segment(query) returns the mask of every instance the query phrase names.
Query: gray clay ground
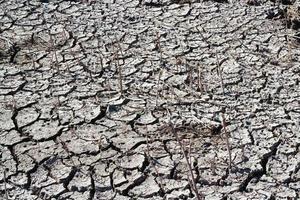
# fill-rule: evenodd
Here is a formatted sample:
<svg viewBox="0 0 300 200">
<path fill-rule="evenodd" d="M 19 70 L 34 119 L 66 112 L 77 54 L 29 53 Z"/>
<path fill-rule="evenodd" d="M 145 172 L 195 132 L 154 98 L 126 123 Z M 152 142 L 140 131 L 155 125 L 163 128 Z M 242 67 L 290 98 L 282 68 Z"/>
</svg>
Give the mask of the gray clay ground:
<svg viewBox="0 0 300 200">
<path fill-rule="evenodd" d="M 0 165 L 0 199 L 31 200 L 35 199 L 114 200 L 145 199 L 197 199 L 189 183 L 191 175 L 178 141 L 182 144 L 191 166 L 199 195 L 207 199 L 300 199 L 300 135 L 299 131 L 300 107 L 299 103 L 300 95 L 300 44 L 297 32 L 299 15 L 296 3 L 292 5 L 274 3 L 266 0 L 224 2 L 220 1 L 130 0 L 74 1 L 52 0 L 48 2 L 17 0 L 0 0 Z M 229 139 L 232 161 L 230 170 L 226 137 Z"/>
</svg>

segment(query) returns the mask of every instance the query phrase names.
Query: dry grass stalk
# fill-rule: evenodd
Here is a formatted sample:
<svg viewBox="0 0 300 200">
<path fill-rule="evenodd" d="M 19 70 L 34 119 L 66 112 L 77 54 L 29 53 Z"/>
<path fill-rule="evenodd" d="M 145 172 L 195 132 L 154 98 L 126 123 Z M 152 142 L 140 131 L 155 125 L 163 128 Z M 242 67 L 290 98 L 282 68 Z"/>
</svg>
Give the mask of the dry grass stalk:
<svg viewBox="0 0 300 200">
<path fill-rule="evenodd" d="M 156 101 L 156 107 L 158 105 L 159 91 L 160 81 L 162 74 L 162 69 L 160 69 L 157 81 L 157 86 Z"/>
<path fill-rule="evenodd" d="M 287 58 L 290 63 L 292 61 L 292 57 L 291 38 L 287 33 L 288 27 L 288 23 L 291 23 L 292 23 L 293 19 L 297 18 L 298 14 L 298 11 L 295 6 L 288 6 L 285 14 L 285 27 L 286 37 L 288 49 L 288 56 Z M 290 26 L 294 26 L 291 24 L 290 24 L 289 28 Z"/>
<path fill-rule="evenodd" d="M 101 56 L 97 57 L 97 62 L 98 60 L 97 64 L 100 63 L 100 71 L 103 71 L 104 66 L 103 61 L 104 56 L 99 49 L 100 55 Z"/>
<path fill-rule="evenodd" d="M 287 39 L 288 49 L 288 59 L 290 63 L 292 60 L 292 51 L 291 44 L 291 40 L 289 35 L 287 35 Z"/>
<path fill-rule="evenodd" d="M 7 189 L 7 184 L 6 186 L 7 182 L 6 183 L 7 179 L 6 173 L 7 169 L 4 169 L 4 184 L 5 196 L 6 200 L 9 200 L 9 197 Z"/>
<path fill-rule="evenodd" d="M 119 39 L 118 41 L 115 35 L 115 38 L 117 42 L 117 49 L 115 49 L 114 45 L 113 48 L 113 52 L 114 52 L 113 56 L 113 60 L 115 63 L 117 67 L 118 74 L 118 78 L 120 91 L 121 97 L 123 94 L 123 88 L 122 71 L 122 67 L 120 63 L 120 60 L 119 53 L 121 54 L 123 58 L 123 63 L 121 64 L 124 64 L 124 55 L 122 51 L 122 47 L 121 47 Z"/>
<path fill-rule="evenodd" d="M 61 140 L 57 140 L 62 146 L 62 148 L 66 151 L 69 158 L 73 166 L 73 167 L 77 167 L 77 165 L 75 163 L 71 154 L 71 151 L 69 149 L 69 147 L 68 147 L 66 142 Z M 72 129 L 70 130 L 72 135 L 76 135 L 75 130 L 74 128 L 70 128 Z"/>
<path fill-rule="evenodd" d="M 176 70 L 178 74 L 180 72 L 179 67 L 180 66 L 182 65 L 182 60 L 178 57 L 176 57 Z"/>
<path fill-rule="evenodd" d="M 35 52 L 33 52 L 33 57 L 32 55 L 31 63 L 35 71 L 36 69 L 36 63 L 35 65 L 36 62 L 36 58 L 35 60 L 36 56 Z"/>
<path fill-rule="evenodd" d="M 192 90 L 193 77 L 193 73 L 194 69 L 193 67 L 188 65 L 187 63 L 186 65 L 188 69 L 189 66 L 188 75 L 189 86 Z"/>
<path fill-rule="evenodd" d="M 67 24 L 63 23 L 63 28 L 62 33 L 65 41 L 67 41 L 68 38 L 66 34 L 67 31 L 65 27 L 67 26 L 65 25 Z M 55 12 L 53 15 L 57 23 L 58 22 L 59 23 L 60 22 Z"/>
<path fill-rule="evenodd" d="M 202 70 L 199 64 L 198 66 L 198 88 L 200 91 L 201 93 L 203 90 L 203 85 L 202 74 Z"/>
<path fill-rule="evenodd" d="M 47 24 L 47 21 L 45 17 L 45 13 L 44 12 L 46 12 L 47 7 L 45 5 L 45 8 L 42 14 L 43 15 L 41 15 L 46 24 L 46 29 L 47 27 L 48 34 L 50 38 L 50 41 L 51 47 L 48 47 L 49 54 L 53 49 L 54 51 L 54 55 L 56 60 L 55 65 L 57 67 L 58 73 L 59 71 L 58 60 L 57 53 L 55 49 L 55 45 L 53 37 L 51 34 L 50 28 Z M 54 61 L 53 62 L 53 58 L 51 55 L 51 66 L 53 65 Z"/>
<path fill-rule="evenodd" d="M 162 52 L 160 38 L 161 37 L 159 33 L 157 32 L 156 47 L 157 47 L 160 54 L 160 61 L 162 64 Z"/>
<path fill-rule="evenodd" d="M 67 24 L 63 23 L 63 28 L 62 32 L 64 41 L 66 42 L 68 39 L 66 32 L 68 32 L 66 29 L 66 25 Z M 68 62 L 66 62 L 67 69 L 70 73 L 70 67 Z M 57 22 L 59 22 L 59 20 L 56 14 L 54 14 L 54 16 Z M 71 50 L 72 52 L 72 49 Z M 56 51 L 55 52 L 56 54 Z"/>
<path fill-rule="evenodd" d="M 230 137 L 228 132 L 227 129 L 227 125 L 225 119 L 224 114 L 222 114 L 222 122 L 224 133 L 226 143 L 229 159 L 228 164 L 228 168 L 229 172 L 230 172 L 232 165 L 232 156 L 230 143 L 229 141 L 229 137 Z"/>
<path fill-rule="evenodd" d="M 212 175 L 217 175 L 216 170 L 216 154 L 210 162 L 212 173 Z"/>
<path fill-rule="evenodd" d="M 160 34 L 157 32 L 156 46 L 158 49 L 160 56 L 159 54 L 160 58 L 160 64 L 162 67 L 163 63 L 162 52 L 160 38 Z M 163 68 L 161 68 L 160 67 L 159 72 L 157 83 L 157 87 L 156 102 L 156 107 L 158 104 L 159 92 L 160 80 L 163 72 Z"/>
<path fill-rule="evenodd" d="M 224 96 L 225 94 L 225 92 L 223 79 L 222 72 L 224 70 L 221 69 L 220 62 L 218 55 L 219 54 L 216 54 L 217 64 L 217 72 L 220 79 L 221 86 L 223 94 Z"/>
<path fill-rule="evenodd" d="M 52 50 L 54 51 L 54 55 L 55 61 L 56 62 L 53 62 L 53 57 L 52 55 L 51 58 L 51 64 L 53 65 L 53 63 L 54 63 L 54 67 L 55 65 L 57 68 L 58 72 L 60 71 L 58 63 L 58 58 L 57 53 L 55 47 L 55 41 L 52 35 L 49 27 L 47 25 L 48 32 L 50 39 L 51 46 L 50 51 Z"/>
<path fill-rule="evenodd" d="M 247 157 L 245 153 L 245 145 L 244 143 L 241 147 L 242 154 L 242 158 L 244 161 L 247 160 Z"/>
<path fill-rule="evenodd" d="M 147 126 L 146 129 L 146 141 L 147 149 L 147 153 L 150 159 L 150 163 L 154 169 L 156 174 L 157 174 L 159 180 L 158 184 L 161 189 L 164 190 L 161 192 L 165 193 L 166 189 L 165 191 L 164 184 L 165 186 L 163 179 L 159 174 L 158 170 L 156 166 L 153 162 L 153 157 L 152 157 L 150 152 L 149 137 L 148 133 L 149 133 Z"/>
<path fill-rule="evenodd" d="M 118 51 L 116 51 L 114 55 L 113 60 L 114 60 L 117 67 L 118 73 L 118 78 L 119 84 L 120 94 L 123 95 L 123 90 L 122 75 L 122 68 L 119 61 Z"/>
<path fill-rule="evenodd" d="M 196 184 L 196 180 L 194 175 L 192 166 L 191 161 L 191 154 L 190 149 L 191 151 L 191 144 L 190 146 L 188 156 L 186 150 L 180 139 L 178 135 L 175 127 L 173 123 L 170 120 L 170 124 L 172 132 L 176 139 L 178 144 L 179 144 L 181 151 L 182 152 L 188 167 L 188 169 L 190 173 L 190 178 L 188 175 L 188 180 L 191 187 L 191 188 L 195 194 L 197 200 L 201 200 L 204 199 L 202 194 L 198 191 Z"/>
</svg>

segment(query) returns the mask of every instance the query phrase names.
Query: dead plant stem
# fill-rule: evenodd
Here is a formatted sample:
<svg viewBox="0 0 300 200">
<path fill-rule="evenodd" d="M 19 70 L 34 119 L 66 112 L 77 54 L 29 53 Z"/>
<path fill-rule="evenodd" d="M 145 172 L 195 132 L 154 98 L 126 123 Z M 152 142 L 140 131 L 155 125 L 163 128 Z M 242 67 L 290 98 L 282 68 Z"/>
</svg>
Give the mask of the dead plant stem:
<svg viewBox="0 0 300 200">
<path fill-rule="evenodd" d="M 222 72 L 219 59 L 218 55 L 216 52 L 217 66 L 217 70 L 219 78 L 220 78 L 221 86 L 223 94 L 224 95 L 225 95 L 224 84 L 223 79 Z"/>
<path fill-rule="evenodd" d="M 7 190 L 7 182 L 6 184 L 7 178 L 6 173 L 6 169 L 4 169 L 4 187 L 6 200 L 9 200 L 9 198 Z"/>
<path fill-rule="evenodd" d="M 229 133 L 227 131 L 227 125 L 225 119 L 224 114 L 222 114 L 222 122 L 224 133 L 225 138 L 226 142 L 227 149 L 229 158 L 228 164 L 228 168 L 229 172 L 230 172 L 232 165 L 232 160 L 231 149 L 229 139 Z"/>
<path fill-rule="evenodd" d="M 188 156 L 186 152 L 186 150 L 183 145 L 178 135 L 173 123 L 171 122 L 170 121 L 171 125 L 172 133 L 173 133 L 178 143 L 186 161 L 190 174 L 191 180 L 189 180 L 189 181 L 191 188 L 194 192 L 197 198 L 197 200 L 201 200 L 203 199 L 203 195 L 199 193 L 199 192 L 196 185 L 196 179 L 195 179 L 193 171 L 190 160 Z"/>
</svg>

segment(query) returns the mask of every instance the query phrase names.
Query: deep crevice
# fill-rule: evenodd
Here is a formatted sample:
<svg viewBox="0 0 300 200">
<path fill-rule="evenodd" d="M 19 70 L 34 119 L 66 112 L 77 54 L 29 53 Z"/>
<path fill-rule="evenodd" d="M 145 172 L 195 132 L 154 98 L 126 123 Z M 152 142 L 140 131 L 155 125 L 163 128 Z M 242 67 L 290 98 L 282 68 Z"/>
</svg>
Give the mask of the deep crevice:
<svg viewBox="0 0 300 200">
<path fill-rule="evenodd" d="M 260 164 L 262 168 L 262 169 L 255 170 L 251 172 L 250 173 L 247 177 L 241 184 L 239 187 L 239 191 L 242 192 L 247 192 L 247 187 L 251 180 L 254 178 L 260 179 L 265 173 L 266 175 L 267 169 L 266 171 L 266 166 L 269 160 L 272 156 L 276 154 L 278 147 L 281 143 L 282 142 L 280 138 L 276 143 L 273 144 L 270 148 L 271 151 L 263 155 L 261 161 L 260 160 Z"/>
</svg>

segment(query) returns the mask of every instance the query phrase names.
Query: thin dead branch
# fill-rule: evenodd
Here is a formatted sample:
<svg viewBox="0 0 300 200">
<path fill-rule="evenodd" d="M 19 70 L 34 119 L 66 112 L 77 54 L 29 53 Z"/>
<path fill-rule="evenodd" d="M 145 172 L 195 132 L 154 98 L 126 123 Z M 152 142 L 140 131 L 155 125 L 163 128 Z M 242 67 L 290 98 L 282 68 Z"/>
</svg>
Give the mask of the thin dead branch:
<svg viewBox="0 0 300 200">
<path fill-rule="evenodd" d="M 232 161 L 231 146 L 229 140 L 229 134 L 227 130 L 227 126 L 224 115 L 222 112 L 222 122 L 224 133 L 226 144 L 228 152 L 229 159 L 228 164 L 228 168 L 229 172 L 230 172 L 232 165 Z"/>
<path fill-rule="evenodd" d="M 182 143 L 182 142 L 179 137 L 177 133 L 177 131 L 175 125 L 170 121 L 170 125 L 172 132 L 176 139 L 178 144 L 179 144 L 181 151 L 184 157 L 188 167 L 189 173 L 190 171 L 190 176 L 188 176 L 188 180 L 191 188 L 195 194 L 197 200 L 201 200 L 204 199 L 202 194 L 198 191 L 196 184 L 196 180 L 194 175 L 192 166 L 191 161 L 191 153 L 189 150 L 189 155 L 186 154 L 188 154 L 187 151 Z M 190 151 L 191 147 L 191 145 L 189 149 Z"/>
</svg>

